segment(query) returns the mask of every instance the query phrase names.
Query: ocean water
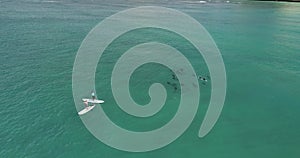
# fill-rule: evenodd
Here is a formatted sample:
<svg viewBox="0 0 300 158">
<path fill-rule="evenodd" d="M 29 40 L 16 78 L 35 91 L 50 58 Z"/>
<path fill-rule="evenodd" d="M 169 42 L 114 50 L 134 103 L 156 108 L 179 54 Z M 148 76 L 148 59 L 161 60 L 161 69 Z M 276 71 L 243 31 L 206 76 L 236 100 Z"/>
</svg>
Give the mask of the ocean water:
<svg viewBox="0 0 300 158">
<path fill-rule="evenodd" d="M 0 91 L 1 104 L 0 109 L 0 157 L 6 158 L 23 157 L 125 157 L 178 157 L 245 158 L 249 157 L 280 158 L 285 157 L 296 158 L 300 157 L 299 147 L 300 143 L 300 43 L 300 3 L 233 1 L 229 3 L 221 1 L 214 1 L 204 4 L 193 1 L 107 1 L 42 1 L 38 0 L 6 1 L 0 0 Z M 121 151 L 110 147 L 99 141 L 87 130 L 77 114 L 72 94 L 72 70 L 77 51 L 82 41 L 90 30 L 106 17 L 125 9 L 146 5 L 162 6 L 173 8 L 188 14 L 200 22 L 209 32 L 218 46 L 222 54 L 226 68 L 228 88 L 224 108 L 218 122 L 210 133 L 203 138 L 198 138 L 197 134 L 209 102 L 210 94 L 210 83 L 201 86 L 200 107 L 194 120 L 185 133 L 172 143 L 164 148 L 144 153 L 134 153 Z M 146 64 L 135 71 L 130 82 L 130 93 L 138 104 L 145 104 L 149 102 L 148 90 L 151 83 L 160 82 L 165 86 L 168 93 L 168 97 L 164 108 L 153 117 L 142 119 L 131 116 L 119 109 L 112 95 L 110 84 L 110 77 L 113 66 L 124 50 L 142 42 L 151 41 L 161 41 L 177 48 L 183 52 L 194 67 L 197 74 L 208 75 L 209 73 L 203 58 L 194 50 L 188 42 L 172 33 L 155 29 L 139 29 L 122 36 L 112 43 L 103 55 L 99 62 L 96 75 L 96 89 L 99 97 L 103 98 L 106 102 L 103 106 L 105 113 L 118 125 L 127 129 L 137 131 L 146 131 L 161 127 L 171 119 L 176 111 L 179 103 L 180 89 L 176 90 L 166 82 L 180 84 L 172 79 L 172 74 L 168 68 L 155 64 Z"/>
</svg>

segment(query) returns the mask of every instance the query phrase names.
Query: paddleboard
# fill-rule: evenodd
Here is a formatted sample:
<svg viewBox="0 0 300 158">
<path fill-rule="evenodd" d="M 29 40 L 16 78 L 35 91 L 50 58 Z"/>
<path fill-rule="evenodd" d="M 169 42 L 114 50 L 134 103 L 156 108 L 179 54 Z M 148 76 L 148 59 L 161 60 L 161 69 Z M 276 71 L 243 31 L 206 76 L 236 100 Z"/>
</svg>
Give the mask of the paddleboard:
<svg viewBox="0 0 300 158">
<path fill-rule="evenodd" d="M 78 111 L 78 115 L 82 115 L 85 114 L 91 110 L 96 106 L 94 105 L 90 106 L 89 106 L 85 108 L 79 112 Z"/>
<path fill-rule="evenodd" d="M 86 98 L 82 99 L 83 102 L 87 102 L 86 101 L 93 104 L 100 104 L 105 102 L 102 100 L 101 100 L 93 99 L 95 100 L 91 99 L 84 99 Z"/>
</svg>

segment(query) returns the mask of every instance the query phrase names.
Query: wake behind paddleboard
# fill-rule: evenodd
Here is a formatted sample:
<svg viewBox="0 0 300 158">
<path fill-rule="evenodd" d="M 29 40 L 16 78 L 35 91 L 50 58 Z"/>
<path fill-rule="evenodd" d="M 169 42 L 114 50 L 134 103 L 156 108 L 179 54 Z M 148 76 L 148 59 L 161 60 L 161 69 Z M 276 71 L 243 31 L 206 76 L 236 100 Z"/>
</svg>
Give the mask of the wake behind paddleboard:
<svg viewBox="0 0 300 158">
<path fill-rule="evenodd" d="M 85 99 L 85 98 L 81 100 L 84 102 L 88 102 L 94 104 L 100 104 L 105 102 L 103 100 L 91 99 Z"/>
<path fill-rule="evenodd" d="M 96 106 L 94 105 L 90 106 L 89 106 L 85 108 L 79 112 L 78 111 L 78 115 L 82 115 L 85 114 L 91 110 Z"/>
</svg>

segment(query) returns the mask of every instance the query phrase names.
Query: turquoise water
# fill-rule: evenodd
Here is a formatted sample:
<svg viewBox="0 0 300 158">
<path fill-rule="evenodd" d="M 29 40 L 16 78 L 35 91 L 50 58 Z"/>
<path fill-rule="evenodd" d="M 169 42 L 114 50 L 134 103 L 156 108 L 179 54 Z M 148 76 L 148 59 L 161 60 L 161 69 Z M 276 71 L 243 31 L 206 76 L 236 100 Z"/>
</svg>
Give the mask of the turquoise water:
<svg viewBox="0 0 300 158">
<path fill-rule="evenodd" d="M 235 1 L 230 3 L 217 2 L 203 4 L 179 1 L 140 2 L 98 1 L 85 2 L 69 1 L 16 1 L 10 2 L 0 1 L 0 64 L 1 72 L 0 79 L 1 97 L 0 124 L 0 157 L 159 157 L 228 157 L 233 158 L 246 157 L 284 157 L 299 158 L 300 130 L 299 124 L 300 118 L 300 88 L 300 4 L 294 3 L 284 3 Z M 72 70 L 77 50 L 87 33 L 98 23 L 106 17 L 124 9 L 144 5 L 152 5 L 170 7 L 185 12 L 200 22 L 211 34 L 222 53 L 227 73 L 227 80 L 228 84 L 226 102 L 220 118 L 213 130 L 205 138 L 197 138 L 199 127 L 203 119 L 210 98 L 210 85 L 201 85 L 200 107 L 195 119 L 186 132 L 174 142 L 163 148 L 154 151 L 143 153 L 133 153 L 120 151 L 107 146 L 96 139 L 85 127 L 76 113 L 72 93 Z M 122 52 L 131 46 L 143 41 L 161 41 L 178 48 L 184 53 L 193 65 L 198 74 L 208 75 L 207 68 L 203 60 L 187 42 L 172 33 L 154 29 L 142 29 L 126 34 L 115 41 L 103 56 L 99 63 L 104 67 L 96 71 L 96 91 L 101 91 L 100 96 L 107 102 L 103 106 L 105 113 L 117 124 L 127 129 L 138 131 L 145 131 L 161 127 L 170 120 L 176 111 L 179 103 L 180 90 L 176 91 L 165 82 L 180 84 L 173 80 L 170 71 L 161 65 L 148 64 L 136 70 L 130 82 L 131 94 L 137 103 L 146 104 L 149 100 L 147 92 L 150 85 L 155 82 L 160 82 L 165 85 L 168 95 L 166 106 L 156 115 L 150 118 L 138 119 L 126 114 L 117 107 L 110 90 L 110 74 L 115 62 Z M 153 76 L 153 71 L 160 73 Z"/>
</svg>

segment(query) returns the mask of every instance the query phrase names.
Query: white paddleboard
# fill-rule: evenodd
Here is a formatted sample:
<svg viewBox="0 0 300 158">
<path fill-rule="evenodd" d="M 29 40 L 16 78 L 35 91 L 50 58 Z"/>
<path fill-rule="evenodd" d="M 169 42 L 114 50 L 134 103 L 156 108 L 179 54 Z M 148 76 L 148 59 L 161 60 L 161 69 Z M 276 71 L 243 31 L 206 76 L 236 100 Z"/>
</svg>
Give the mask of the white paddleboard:
<svg viewBox="0 0 300 158">
<path fill-rule="evenodd" d="M 86 98 L 82 99 L 83 102 L 87 102 L 86 101 L 93 104 L 100 104 L 105 102 L 103 100 L 91 99 L 84 99 Z"/>
<path fill-rule="evenodd" d="M 90 106 L 89 106 L 85 108 L 79 112 L 78 111 L 78 115 L 82 115 L 85 114 L 91 110 L 96 106 L 94 105 Z"/>
</svg>

